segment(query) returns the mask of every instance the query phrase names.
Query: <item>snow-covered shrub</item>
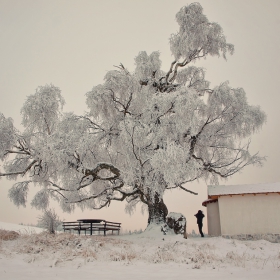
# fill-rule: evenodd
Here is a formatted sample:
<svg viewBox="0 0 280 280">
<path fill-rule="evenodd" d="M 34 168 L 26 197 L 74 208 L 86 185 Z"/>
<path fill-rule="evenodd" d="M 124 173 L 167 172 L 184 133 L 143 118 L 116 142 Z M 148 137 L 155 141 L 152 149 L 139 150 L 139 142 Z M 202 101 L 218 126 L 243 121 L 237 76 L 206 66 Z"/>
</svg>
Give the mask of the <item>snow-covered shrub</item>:
<svg viewBox="0 0 280 280">
<path fill-rule="evenodd" d="M 57 229 L 61 224 L 62 223 L 57 215 L 54 210 L 55 209 L 48 209 L 44 211 L 43 215 L 38 218 L 38 225 L 47 230 L 49 233 L 54 234 Z"/>
<path fill-rule="evenodd" d="M 180 234 L 184 235 L 184 238 L 187 238 L 186 225 L 187 224 L 186 219 L 184 215 L 180 213 L 171 212 L 167 215 L 166 219 L 166 223 L 162 226 L 162 231 L 165 235 L 166 234 L 169 232 L 175 233 L 176 234 Z"/>
</svg>

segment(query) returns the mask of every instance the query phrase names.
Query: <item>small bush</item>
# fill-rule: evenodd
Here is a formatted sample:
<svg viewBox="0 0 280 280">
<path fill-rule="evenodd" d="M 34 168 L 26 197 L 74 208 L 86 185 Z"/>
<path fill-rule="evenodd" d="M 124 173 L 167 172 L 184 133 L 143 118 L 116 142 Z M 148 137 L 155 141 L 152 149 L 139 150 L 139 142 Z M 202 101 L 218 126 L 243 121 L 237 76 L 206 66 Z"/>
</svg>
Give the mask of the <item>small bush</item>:
<svg viewBox="0 0 280 280">
<path fill-rule="evenodd" d="M 18 233 L 14 231 L 2 230 L 0 228 L 0 240 L 13 240 L 18 238 L 19 237 L 19 233 Z"/>
<path fill-rule="evenodd" d="M 57 215 L 53 209 L 49 209 L 44 211 L 43 215 L 38 218 L 38 225 L 43 228 L 47 230 L 50 234 L 55 234 L 55 232 L 57 229 L 61 224 L 62 223 Z"/>
</svg>

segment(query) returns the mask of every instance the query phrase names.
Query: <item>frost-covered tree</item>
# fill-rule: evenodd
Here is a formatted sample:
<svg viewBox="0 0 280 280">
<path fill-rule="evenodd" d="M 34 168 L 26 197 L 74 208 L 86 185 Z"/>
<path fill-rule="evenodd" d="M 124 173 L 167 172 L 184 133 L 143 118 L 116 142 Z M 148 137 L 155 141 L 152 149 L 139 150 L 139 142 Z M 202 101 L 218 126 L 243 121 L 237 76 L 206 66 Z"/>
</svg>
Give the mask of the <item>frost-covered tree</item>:
<svg viewBox="0 0 280 280">
<path fill-rule="evenodd" d="M 187 189 L 186 184 L 199 179 L 204 179 L 214 184 L 238 172 L 248 165 L 261 165 L 264 159 L 257 154 L 249 154 L 249 137 L 260 129 L 266 118 L 260 108 L 248 104 L 245 92 L 242 88 L 232 88 L 227 81 L 213 88 L 205 78 L 205 69 L 192 65 L 196 60 L 210 56 L 221 56 L 225 58 L 234 51 L 234 45 L 227 43 L 221 27 L 217 23 L 209 22 L 199 3 L 195 3 L 180 9 L 176 16 L 180 31 L 170 36 L 170 46 L 174 60 L 167 71 L 161 70 L 160 52 L 154 52 L 149 55 L 145 52 L 140 52 L 135 59 L 135 71 L 130 71 L 121 64 L 105 75 L 104 83 L 94 87 L 87 95 L 88 113 L 82 116 L 61 112 L 64 102 L 59 89 L 51 85 L 38 88 L 35 94 L 28 97 L 21 111 L 25 130 L 21 133 L 14 128 L 12 120 L 0 115 L 1 121 L 0 158 L 5 161 L 0 176 L 16 180 L 23 176 L 23 181 L 16 183 L 10 190 L 9 195 L 16 205 L 25 205 L 28 189 L 31 183 L 42 187 L 30 203 L 41 210 L 48 207 L 50 198 L 57 199 L 63 210 L 71 212 L 76 207 L 98 209 L 110 205 L 111 201 L 127 201 L 126 209 L 130 214 L 140 202 L 149 212 L 148 224 L 164 222 L 168 211 L 163 199 L 164 192 L 168 189 L 179 188 L 187 192 L 197 194 Z"/>
<path fill-rule="evenodd" d="M 57 229 L 62 223 L 59 218 L 57 214 L 55 213 L 54 209 L 46 209 L 43 211 L 43 215 L 38 218 L 38 226 L 39 226 L 47 230 L 47 232 L 54 235 Z"/>
</svg>

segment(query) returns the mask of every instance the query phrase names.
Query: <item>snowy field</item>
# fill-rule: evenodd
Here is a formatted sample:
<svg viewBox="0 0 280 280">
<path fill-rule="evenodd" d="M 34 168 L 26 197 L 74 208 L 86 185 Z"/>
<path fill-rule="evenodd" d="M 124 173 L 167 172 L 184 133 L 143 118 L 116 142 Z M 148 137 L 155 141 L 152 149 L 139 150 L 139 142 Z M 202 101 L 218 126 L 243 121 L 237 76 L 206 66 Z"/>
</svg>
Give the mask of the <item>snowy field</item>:
<svg viewBox="0 0 280 280">
<path fill-rule="evenodd" d="M 263 240 L 255 241 L 242 241 L 219 238 L 194 238 L 184 239 L 180 236 L 171 235 L 165 236 L 156 236 L 153 231 L 130 235 L 114 236 L 80 236 L 62 233 L 51 236 L 43 232 L 39 233 L 41 229 L 5 223 L 0 223 L 0 279 L 31 279 L 119 279 L 210 279 L 256 279 L 280 279 L 280 244 L 271 243 Z M 10 240 L 3 240 L 4 229 L 20 232 L 16 239 Z"/>
</svg>

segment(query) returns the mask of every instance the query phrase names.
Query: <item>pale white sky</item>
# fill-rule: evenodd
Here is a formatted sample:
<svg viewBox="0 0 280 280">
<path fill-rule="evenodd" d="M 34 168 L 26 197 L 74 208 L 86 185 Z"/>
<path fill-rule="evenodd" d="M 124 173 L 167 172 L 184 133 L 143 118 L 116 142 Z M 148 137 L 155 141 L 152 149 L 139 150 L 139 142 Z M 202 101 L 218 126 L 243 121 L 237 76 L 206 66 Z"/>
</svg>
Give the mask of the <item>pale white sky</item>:
<svg viewBox="0 0 280 280">
<path fill-rule="evenodd" d="M 179 29 L 174 17 L 181 7 L 192 1 L 174 0 L 54 0 L 0 0 L 0 111 L 7 117 L 12 117 L 16 126 L 20 127 L 20 110 L 27 96 L 34 93 L 37 86 L 51 83 L 60 88 L 66 101 L 65 111 L 73 111 L 77 114 L 81 114 L 86 110 L 85 95 L 94 86 L 102 82 L 106 72 L 121 62 L 130 70 L 134 71 L 134 57 L 141 51 L 160 51 L 164 70 L 168 70 L 172 59 L 169 49 L 169 37 Z M 252 136 L 251 150 L 267 156 L 267 160 L 263 168 L 248 167 L 239 174 L 220 184 L 242 184 L 272 182 L 280 181 L 279 163 L 280 151 L 279 147 L 280 139 L 278 130 L 280 113 L 279 109 L 280 97 L 278 83 L 279 79 L 280 61 L 279 53 L 280 47 L 280 0 L 201 0 L 204 11 L 210 21 L 218 22 L 222 27 L 229 43 L 235 44 L 235 54 L 226 61 L 221 58 L 208 58 L 195 64 L 207 68 L 206 78 L 210 81 L 212 87 L 228 80 L 232 87 L 244 87 L 250 104 L 260 106 L 267 114 L 267 122 L 260 133 Z M 207 184 L 203 181 L 187 185 L 189 189 L 199 192 L 198 197 L 182 191 L 167 192 L 164 198 L 170 212 L 180 212 L 186 216 L 188 223 L 188 231 L 196 228 L 194 216 L 198 209 L 207 210 L 200 205 L 207 196 Z M 147 214 L 142 215 L 140 209 L 131 217 L 123 211 L 125 203 L 113 202 L 109 208 L 82 212 L 78 211 L 71 215 L 59 213 L 62 219 L 69 220 L 93 217 L 122 222 L 125 229 L 145 229 L 147 222 Z M 35 223 L 40 213 L 30 207 L 17 209 L 7 198 L 7 192 L 12 183 L 2 178 L 0 182 L 0 221 L 18 223 Z"/>
</svg>

